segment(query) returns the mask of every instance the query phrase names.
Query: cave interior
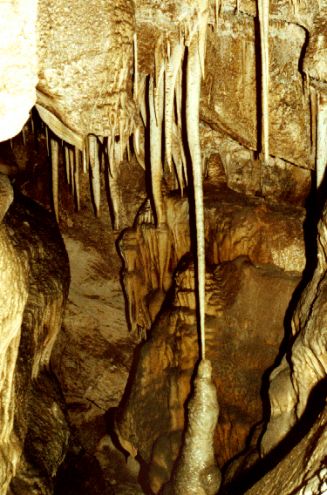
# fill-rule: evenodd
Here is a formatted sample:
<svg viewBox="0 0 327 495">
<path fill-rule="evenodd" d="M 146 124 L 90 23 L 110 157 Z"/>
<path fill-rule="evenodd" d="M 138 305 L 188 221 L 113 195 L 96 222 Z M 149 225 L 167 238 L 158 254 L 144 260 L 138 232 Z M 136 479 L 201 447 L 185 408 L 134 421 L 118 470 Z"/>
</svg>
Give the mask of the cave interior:
<svg viewBox="0 0 327 495">
<path fill-rule="evenodd" d="M 0 57 L 0 290 L 0 495 L 327 495 L 327 410 L 326 406 L 327 336 L 327 208 L 325 204 L 327 188 L 327 0 L 97 0 L 74 0 L 68 8 L 64 0 L 12 0 L 0 4 L 2 50 Z"/>
</svg>

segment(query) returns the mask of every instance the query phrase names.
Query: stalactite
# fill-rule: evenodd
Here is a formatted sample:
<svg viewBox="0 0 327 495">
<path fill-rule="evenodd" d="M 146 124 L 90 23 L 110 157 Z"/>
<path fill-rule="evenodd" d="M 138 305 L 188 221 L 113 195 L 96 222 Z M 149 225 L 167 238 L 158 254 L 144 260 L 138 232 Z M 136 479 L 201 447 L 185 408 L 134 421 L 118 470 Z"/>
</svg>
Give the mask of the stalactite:
<svg viewBox="0 0 327 495">
<path fill-rule="evenodd" d="M 166 278 L 167 273 L 168 275 L 169 268 L 169 264 L 171 256 L 171 250 L 172 246 L 168 226 L 164 225 L 157 229 L 157 234 L 158 238 L 157 241 L 159 248 L 158 259 L 159 257 L 159 289 L 166 291 L 170 288 L 165 285 Z"/>
<path fill-rule="evenodd" d="M 57 140 L 54 136 L 51 136 L 50 141 L 51 156 L 52 174 L 52 195 L 54 210 L 57 222 L 59 221 L 59 213 L 58 190 L 59 168 L 59 144 Z"/>
<path fill-rule="evenodd" d="M 71 191 L 74 198 L 75 196 L 75 182 L 74 178 L 75 168 L 75 159 L 74 152 L 73 148 L 69 147 L 68 153 L 69 155 L 69 173 L 70 177 Z"/>
<path fill-rule="evenodd" d="M 26 143 L 26 134 L 25 125 L 22 129 L 22 136 L 23 144 L 25 147 Z"/>
<path fill-rule="evenodd" d="M 96 216 L 98 217 L 100 214 L 100 201 L 101 197 L 100 174 L 100 163 L 98 151 L 97 137 L 93 135 L 88 135 L 89 158 L 90 162 L 91 184 Z"/>
<path fill-rule="evenodd" d="M 154 95 L 153 79 L 151 77 L 149 85 L 149 102 L 150 124 L 150 152 L 151 174 L 151 178 L 152 192 L 158 226 L 164 222 L 164 209 L 162 199 L 162 193 L 161 189 L 163 172 L 161 151 L 162 145 L 162 133 L 163 111 L 163 79 L 159 79 L 159 94 L 162 96 L 159 99 L 159 103 L 156 116 L 155 106 L 156 106 Z"/>
<path fill-rule="evenodd" d="M 311 149 L 314 154 L 316 150 L 317 132 L 317 94 L 315 89 L 311 87 L 310 88 L 310 109 L 311 129 L 311 133 L 310 137 L 311 141 Z"/>
<path fill-rule="evenodd" d="M 108 189 L 109 189 L 112 207 L 113 230 L 119 230 L 121 226 L 120 219 L 123 213 L 123 204 L 121 196 L 121 192 L 118 181 L 119 169 L 120 160 L 118 159 L 121 151 L 117 152 L 115 145 L 115 138 L 113 134 L 107 138 L 107 148 L 108 160 L 107 173 Z M 118 144 L 120 149 L 119 142 Z"/>
<path fill-rule="evenodd" d="M 134 62 L 134 78 L 133 93 L 134 101 L 138 101 L 138 86 L 139 88 L 138 79 L 139 78 L 138 71 L 138 47 L 137 38 L 137 34 L 135 31 L 133 38 L 133 42 Z"/>
<path fill-rule="evenodd" d="M 136 104 L 139 109 L 140 114 L 141 118 L 135 125 L 133 133 L 133 147 L 136 159 L 141 167 L 145 170 L 146 168 L 145 164 L 144 151 L 144 145 L 141 146 L 141 131 L 142 121 L 145 128 L 147 125 L 147 100 L 145 96 L 146 81 L 146 77 L 144 75 L 141 77 L 139 76 L 137 97 Z"/>
<path fill-rule="evenodd" d="M 75 194 L 76 208 L 78 212 L 80 209 L 80 181 L 79 177 L 80 161 L 80 152 L 77 147 L 74 147 L 75 161 L 74 177 L 75 189 Z"/>
<path fill-rule="evenodd" d="M 45 131 L 46 143 L 47 155 L 50 156 L 50 151 L 49 140 L 49 136 L 48 127 L 49 126 L 45 125 Z"/>
<path fill-rule="evenodd" d="M 153 95 L 154 113 L 156 120 L 157 126 L 159 126 L 162 119 L 161 113 L 162 113 L 164 97 L 164 84 L 165 66 L 165 62 L 162 51 L 163 49 L 163 36 L 160 37 L 156 44 L 155 49 L 155 79 L 152 78 L 153 86 L 152 91 Z M 150 126 L 151 129 L 151 123 Z"/>
<path fill-rule="evenodd" d="M 65 143 L 64 148 L 64 152 L 65 168 L 65 172 L 67 184 L 70 185 L 70 175 L 69 158 L 69 150 L 67 145 Z"/>
<path fill-rule="evenodd" d="M 317 93 L 317 123 L 316 130 L 317 128 L 316 141 L 316 182 L 317 188 L 320 186 L 324 178 L 327 162 L 327 96 Z"/>
<path fill-rule="evenodd" d="M 262 109 L 261 128 L 261 151 L 263 154 L 264 163 L 268 163 L 269 159 L 269 0 L 258 0 L 258 8 L 260 32 L 261 71 L 261 105 Z"/>
<path fill-rule="evenodd" d="M 199 112 L 200 98 L 201 76 L 200 47 L 194 38 L 189 47 L 187 65 L 186 114 L 186 118 L 187 136 L 191 158 L 195 204 L 195 215 L 197 247 L 198 296 L 199 312 L 200 322 L 199 322 L 201 342 L 201 358 L 205 360 L 205 248 L 203 198 L 202 168 L 199 127 Z"/>
<path fill-rule="evenodd" d="M 184 46 L 181 40 L 176 44 L 174 45 L 171 56 L 169 58 L 165 74 L 166 75 L 165 82 L 165 150 L 166 160 L 170 170 L 172 169 L 172 135 L 173 129 L 174 107 L 174 101 L 176 82 L 178 83 L 177 78 L 182 62 L 184 51 Z"/>
<path fill-rule="evenodd" d="M 124 121 L 121 119 L 119 119 L 119 136 L 120 158 L 120 162 L 122 162 L 123 161 L 124 149 L 125 148 L 123 139 L 124 133 Z"/>
<path fill-rule="evenodd" d="M 82 155 L 83 173 L 86 174 L 87 172 L 89 160 L 88 151 L 88 142 L 86 138 L 82 148 Z"/>
<path fill-rule="evenodd" d="M 218 23 L 219 19 L 220 5 L 220 0 L 215 0 L 215 24 L 216 32 L 218 32 Z"/>
</svg>

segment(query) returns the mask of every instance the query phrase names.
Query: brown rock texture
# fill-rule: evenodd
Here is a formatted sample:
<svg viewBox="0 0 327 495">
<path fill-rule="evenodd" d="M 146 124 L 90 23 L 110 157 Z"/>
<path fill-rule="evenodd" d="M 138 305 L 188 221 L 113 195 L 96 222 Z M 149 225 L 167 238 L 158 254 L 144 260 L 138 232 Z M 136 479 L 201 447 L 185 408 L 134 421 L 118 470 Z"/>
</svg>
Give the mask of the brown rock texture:
<svg viewBox="0 0 327 495">
<path fill-rule="evenodd" d="M 250 199 L 223 188 L 208 188 L 205 195 L 205 213 L 206 253 L 208 264 L 214 264 L 235 259 L 239 256 L 247 255 L 254 264 L 271 264 L 283 270 L 301 273 L 305 266 L 303 233 L 304 209 L 273 204 L 268 204 L 262 200 L 254 198 Z M 144 336 L 154 322 L 165 296 L 171 285 L 174 270 L 183 256 L 190 251 L 190 232 L 188 216 L 189 211 L 188 200 L 177 195 L 172 195 L 166 198 L 167 224 L 156 229 L 152 221 L 152 215 L 148 203 L 141 210 L 134 227 L 124 232 L 119 244 L 124 262 L 123 281 L 128 303 L 128 313 L 131 329 Z"/>
<path fill-rule="evenodd" d="M 118 0 L 113 2 L 95 1 L 86 3 L 82 1 L 74 2 L 74 8 L 68 8 L 65 2 L 40 2 L 38 13 L 38 55 L 39 59 L 38 104 L 54 115 L 63 125 L 61 138 L 71 142 L 65 135 L 64 128 L 67 127 L 79 137 L 72 144 L 79 145 L 88 134 L 114 137 L 119 134 L 124 143 L 129 136 L 133 127 L 133 106 L 131 98 L 131 82 L 128 76 L 132 66 L 134 19 L 134 10 L 133 3 Z"/>
<path fill-rule="evenodd" d="M 262 405 L 260 399 L 261 378 L 264 371 L 272 365 L 283 337 L 283 318 L 293 291 L 299 281 L 298 277 L 266 265 L 254 265 L 244 256 L 233 261 L 220 264 L 213 270 L 207 271 L 206 286 L 207 309 L 206 314 L 206 339 L 207 355 L 213 366 L 213 377 L 219 399 L 220 417 L 215 433 L 215 453 L 221 465 L 243 449 L 250 430 L 262 416 Z M 125 442 L 121 445 L 132 445 L 131 452 L 138 452 L 147 463 L 152 465 L 150 472 L 152 490 L 157 492 L 161 484 L 169 479 L 169 472 L 178 451 L 179 433 L 184 429 L 184 407 L 190 392 L 191 377 L 198 358 L 198 337 L 196 329 L 193 267 L 187 265 L 177 273 L 174 295 L 169 306 L 160 313 L 152 330 L 150 340 L 143 345 L 136 366 L 136 374 L 131 380 L 117 420 L 117 430 Z M 273 301 L 274 315 L 270 310 Z M 159 456 L 165 459 L 159 462 Z"/>
<path fill-rule="evenodd" d="M 37 66 L 36 33 L 37 0 L 10 0 L 0 3 L 0 44 L 1 48 L 0 69 L 0 142 L 8 139 L 19 133 L 29 117 L 29 113 L 36 100 Z"/>
<path fill-rule="evenodd" d="M 74 488 L 78 493 L 114 491 L 108 478 L 100 478 L 98 462 L 107 468 L 114 450 L 104 426 L 106 410 L 117 406 L 126 380 L 136 336 L 148 340 L 139 349 L 116 421 L 122 445 L 134 456 L 137 451 L 150 469 L 149 482 L 154 493 L 168 480 L 181 443 L 185 412 L 198 355 L 194 269 L 188 253 L 194 253 L 193 192 L 189 170 L 194 155 L 192 142 L 199 132 L 202 150 L 197 169 L 205 178 L 205 228 L 207 263 L 207 345 L 222 415 L 214 436 L 215 454 L 221 465 L 243 449 L 251 429 L 264 416 L 260 399 L 262 374 L 274 365 L 282 340 L 289 350 L 270 376 L 271 418 L 261 444 L 261 455 L 271 454 L 304 418 L 315 390 L 326 378 L 325 298 L 325 214 L 319 227 L 317 269 L 293 316 L 293 336 L 284 335 L 283 322 L 294 289 L 305 266 L 303 225 L 308 197 L 314 183 L 323 197 L 327 151 L 326 0 L 269 0 L 266 34 L 262 32 L 261 2 L 253 0 L 144 0 L 38 1 L 9 1 L 0 5 L 0 140 L 12 137 L 22 128 L 37 93 L 37 107 L 52 154 L 52 171 L 40 172 L 41 160 L 35 152 L 27 182 L 36 184 L 39 177 L 52 175 L 53 207 L 58 221 L 73 230 L 65 237 L 74 278 L 64 328 L 57 340 L 67 288 L 67 258 L 54 223 L 48 223 L 41 209 L 34 214 L 29 205 L 13 208 L 0 226 L 0 285 L 5 297 L 0 303 L 2 330 L 0 349 L 0 495 L 53 493 L 52 479 L 67 447 L 68 431 L 60 391 L 53 386 L 51 373 L 46 371 L 51 359 L 69 407 L 68 417 L 79 431 L 86 457 L 100 481 L 95 489 L 89 481 Z M 322 408 L 287 457 L 249 493 L 322 494 L 326 490 L 323 452 L 325 412 Z M 64 167 L 80 216 L 87 215 L 83 203 L 88 177 L 96 216 L 104 209 L 100 196 L 106 186 L 115 230 L 134 224 L 117 236 L 124 264 L 122 276 L 126 299 L 126 311 L 133 334 L 127 338 L 118 268 L 110 272 L 114 248 L 106 241 L 108 217 L 88 237 L 64 211 L 65 193 L 58 199 Z M 197 112 L 192 104 L 190 60 L 199 56 L 203 75 L 199 121 L 190 133 L 188 123 Z M 9 181 L 0 177 L 0 220 L 12 202 Z M 127 210 L 137 210 L 140 197 L 147 197 L 136 218 L 128 220 Z M 121 183 L 130 190 L 132 208 L 125 204 Z M 262 45 L 266 43 L 270 57 L 265 74 Z M 11 175 L 14 167 L 0 160 L 0 171 Z M 146 185 L 135 170 L 136 160 L 143 167 Z M 58 156 L 63 138 L 65 161 Z M 26 188 L 26 182 L 19 177 L 16 182 Z M 136 184 L 142 181 L 142 195 Z"/>
<path fill-rule="evenodd" d="M 4 296 L 1 300 L 1 336 L 1 418 L 0 465 L 1 487 L 0 492 L 5 495 L 12 489 L 16 494 L 33 493 L 52 493 L 52 480 L 65 454 L 68 442 L 69 434 L 62 397 L 53 376 L 48 370 L 49 361 L 53 345 L 61 325 L 62 314 L 69 282 L 69 270 L 65 251 L 58 231 L 49 213 L 26 198 L 16 198 L 1 223 L 1 259 L 3 263 L 1 285 Z M 14 199 L 8 178 L 2 176 L 1 184 L 7 181 L 7 190 Z"/>
<path fill-rule="evenodd" d="M 325 315 L 326 295 L 326 227 L 326 216 L 327 212 L 326 206 L 318 226 L 318 255 L 317 266 L 312 279 L 304 290 L 293 317 L 292 322 L 292 328 L 294 340 L 289 356 L 284 356 L 280 365 L 272 374 L 269 394 L 271 403 L 271 417 L 261 444 L 264 452 L 270 451 L 274 446 L 280 442 L 302 416 L 305 410 L 309 405 L 309 396 L 319 382 L 325 380 L 327 365 L 327 348 Z"/>
</svg>

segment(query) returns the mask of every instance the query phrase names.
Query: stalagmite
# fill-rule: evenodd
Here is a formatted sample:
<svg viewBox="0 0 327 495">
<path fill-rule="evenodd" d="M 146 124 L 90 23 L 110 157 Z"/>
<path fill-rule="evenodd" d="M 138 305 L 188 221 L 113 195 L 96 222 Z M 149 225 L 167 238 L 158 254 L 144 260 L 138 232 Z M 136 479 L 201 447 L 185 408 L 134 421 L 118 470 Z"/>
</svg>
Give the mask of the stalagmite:
<svg viewBox="0 0 327 495">
<path fill-rule="evenodd" d="M 258 0 L 258 8 L 260 31 L 260 42 L 261 64 L 261 105 L 262 109 L 261 126 L 261 151 L 263 154 L 264 163 L 268 163 L 269 159 L 269 36 L 269 0 Z"/>
<path fill-rule="evenodd" d="M 316 130 L 317 128 L 316 137 L 316 182 L 317 188 L 320 186 L 324 178 L 326 168 L 327 164 L 327 96 L 319 94 L 317 96 L 317 123 Z"/>
<path fill-rule="evenodd" d="M 212 382 L 212 369 L 210 361 L 206 360 L 202 360 L 199 365 L 197 376 L 194 383 L 195 387 L 194 395 L 189 404 L 188 411 L 188 426 L 186 431 L 182 453 L 172 477 L 172 481 L 164 488 L 163 495 L 215 495 L 219 488 L 221 481 L 221 474 L 216 464 L 213 443 L 213 438 L 216 425 L 218 419 L 219 409 L 215 385 Z"/>
<path fill-rule="evenodd" d="M 52 176 L 52 194 L 54 210 L 57 222 L 59 221 L 59 216 L 58 193 L 58 188 L 59 166 L 59 143 L 55 137 L 51 136 L 50 141 L 51 154 Z"/>
<path fill-rule="evenodd" d="M 157 111 L 157 116 L 156 118 L 154 95 L 153 80 L 151 77 L 149 85 L 149 102 L 150 124 L 150 152 L 151 174 L 151 178 L 152 192 L 158 226 L 164 222 L 164 210 L 162 200 L 161 182 L 163 174 L 161 153 L 162 141 L 163 102 L 163 98 L 159 98 L 159 103 Z M 159 92 L 163 92 L 163 80 L 158 81 L 160 85 Z"/>
<path fill-rule="evenodd" d="M 89 156 L 90 164 L 91 184 L 96 216 L 98 217 L 100 213 L 100 197 L 101 192 L 100 179 L 100 163 L 98 151 L 97 137 L 91 134 L 88 138 Z"/>
</svg>

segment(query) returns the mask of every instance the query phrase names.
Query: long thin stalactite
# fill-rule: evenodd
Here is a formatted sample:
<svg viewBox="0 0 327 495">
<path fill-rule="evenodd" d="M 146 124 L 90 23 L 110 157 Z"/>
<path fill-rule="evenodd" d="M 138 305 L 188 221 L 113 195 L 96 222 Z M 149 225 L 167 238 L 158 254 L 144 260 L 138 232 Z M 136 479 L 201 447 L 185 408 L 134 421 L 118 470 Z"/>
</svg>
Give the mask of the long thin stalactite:
<svg viewBox="0 0 327 495">
<path fill-rule="evenodd" d="M 258 0 L 258 9 L 260 32 L 260 45 L 261 67 L 261 146 L 261 150 L 263 157 L 264 163 L 268 163 L 270 151 L 269 150 L 269 0 Z"/>
</svg>

